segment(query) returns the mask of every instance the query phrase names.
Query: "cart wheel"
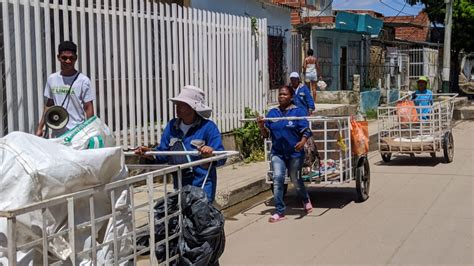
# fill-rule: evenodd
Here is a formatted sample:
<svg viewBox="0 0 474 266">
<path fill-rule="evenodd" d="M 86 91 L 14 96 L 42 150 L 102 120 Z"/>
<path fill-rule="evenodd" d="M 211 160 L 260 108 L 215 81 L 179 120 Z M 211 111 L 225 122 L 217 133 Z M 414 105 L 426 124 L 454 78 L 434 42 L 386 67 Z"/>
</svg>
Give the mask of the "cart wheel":
<svg viewBox="0 0 474 266">
<path fill-rule="evenodd" d="M 444 162 L 446 163 L 450 163 L 453 161 L 454 153 L 454 143 L 453 136 L 451 132 L 446 132 L 443 138 L 443 146 Z"/>
<path fill-rule="evenodd" d="M 286 197 L 287 192 L 288 188 L 288 184 L 284 184 L 283 191 L 283 197 Z M 273 184 L 271 184 L 271 189 L 273 195 L 274 193 L 274 188 Z"/>
<path fill-rule="evenodd" d="M 368 199 L 369 195 L 370 183 L 370 166 L 367 157 L 361 157 L 363 158 L 359 159 L 358 165 L 355 172 L 356 175 L 355 180 L 356 178 L 356 183 L 357 201 L 359 202 L 363 202 Z"/>
<path fill-rule="evenodd" d="M 391 161 L 391 155 L 393 154 L 389 153 L 385 153 L 381 154 L 383 161 L 387 163 Z"/>
<path fill-rule="evenodd" d="M 431 152 L 430 155 L 434 160 L 436 157 L 436 152 Z"/>
</svg>

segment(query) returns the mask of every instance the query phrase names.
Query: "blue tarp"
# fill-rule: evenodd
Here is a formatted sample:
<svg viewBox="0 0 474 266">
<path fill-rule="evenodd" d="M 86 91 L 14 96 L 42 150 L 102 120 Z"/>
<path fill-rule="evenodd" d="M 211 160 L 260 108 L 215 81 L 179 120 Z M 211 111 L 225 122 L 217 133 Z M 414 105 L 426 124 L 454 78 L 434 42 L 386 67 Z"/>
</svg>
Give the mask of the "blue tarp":
<svg viewBox="0 0 474 266">
<path fill-rule="evenodd" d="M 399 90 L 397 89 L 392 89 L 389 91 L 388 100 L 390 102 L 394 102 L 398 100 L 399 98 Z"/>
<path fill-rule="evenodd" d="M 379 105 L 380 100 L 381 96 L 381 91 L 377 89 L 378 90 L 365 91 L 360 93 L 360 112 L 365 113 L 369 110 L 376 110 Z"/>
</svg>

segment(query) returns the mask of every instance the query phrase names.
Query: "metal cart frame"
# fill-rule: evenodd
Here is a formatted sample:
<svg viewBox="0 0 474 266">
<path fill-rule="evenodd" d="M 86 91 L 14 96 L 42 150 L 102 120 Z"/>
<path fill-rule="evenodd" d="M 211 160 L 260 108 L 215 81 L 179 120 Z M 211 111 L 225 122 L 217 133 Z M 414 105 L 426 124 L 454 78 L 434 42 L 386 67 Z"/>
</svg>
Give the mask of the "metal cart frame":
<svg viewBox="0 0 474 266">
<path fill-rule="evenodd" d="M 378 108 L 378 145 L 383 161 L 390 162 L 392 154 L 409 154 L 413 159 L 416 154 L 428 153 L 435 159 L 438 152 L 443 151 L 443 156 L 444 162 L 448 163 L 452 162 L 454 155 L 454 141 L 452 133 L 452 129 L 453 125 L 452 121 L 454 106 L 454 101 L 458 94 L 433 94 L 433 102 L 425 106 L 402 107 L 411 111 L 416 110 L 416 119 L 403 119 L 403 115 L 400 114 L 400 107 L 396 106 L 399 102 L 411 99 L 409 94 L 399 100 Z M 428 113 L 420 113 L 420 109 L 427 109 Z"/>
<path fill-rule="evenodd" d="M 7 257 L 9 265 L 17 265 L 17 252 L 34 249 L 40 250 L 42 258 L 41 262 L 34 261 L 43 265 L 61 265 L 67 261 L 72 265 L 77 265 L 77 257 L 82 256 L 88 256 L 92 265 L 97 265 L 97 254 L 100 248 L 108 246 L 113 252 L 112 264 L 116 265 L 126 262 L 131 262 L 136 265 L 140 256 L 146 253 L 150 253 L 149 260 L 150 265 L 158 265 L 158 259 L 155 255 L 155 247 L 159 245 L 166 245 L 166 255 L 160 264 L 168 265 L 179 258 L 179 254 L 170 256 L 170 243 L 173 239 L 182 237 L 181 182 L 181 170 L 196 166 L 221 160 L 239 154 L 233 150 L 212 157 L 178 165 L 127 165 L 128 169 L 140 169 L 150 171 L 126 179 L 90 188 L 38 202 L 21 208 L 5 211 L 0 211 L 0 219 L 6 219 L 7 225 L 6 239 L 7 247 L 0 246 L 0 256 Z M 91 236 L 95 241 L 99 237 L 95 227 L 100 223 L 109 221 L 110 218 L 112 222 L 113 239 L 99 243 L 92 241 L 91 248 L 75 253 L 75 236 L 80 232 L 89 231 Z M 17 219 L 20 215 L 30 215 L 34 213 L 42 216 L 43 225 L 39 232 L 31 233 L 31 239 L 18 241 L 17 236 L 21 228 Z M 65 206 L 67 210 L 66 226 L 55 232 L 48 232 L 45 220 L 47 209 L 59 205 Z M 72 251 L 66 261 L 50 257 L 50 244 L 53 239 L 60 236 L 67 240 Z M 107 194 L 111 200 L 111 212 L 105 216 L 95 217 L 94 203 L 97 193 Z M 74 223 L 75 208 L 79 202 L 87 204 L 90 211 L 90 220 L 79 224 Z M 122 235 L 118 235 L 116 222 L 119 216 L 125 214 L 130 214 L 131 231 Z M 117 192 L 125 189 L 128 193 L 130 202 L 126 208 L 116 208 L 115 201 L 118 197 Z M 131 238 L 133 249 L 132 253 L 122 257 L 119 254 L 120 242 L 127 238 Z M 150 237 L 148 247 L 137 250 L 137 234 L 148 230 Z M 155 222 L 154 211 L 155 204 L 159 201 L 164 201 L 165 217 Z M 155 243 L 155 224 L 164 223 L 165 229 L 165 239 Z M 179 229 L 176 234 L 168 235 L 168 222 L 175 217 L 179 217 Z M 178 201 L 177 211 L 170 212 L 167 202 L 170 198 L 177 195 Z M 174 190 L 170 182 L 174 173 L 178 175 L 178 190 Z M 144 220 L 144 224 L 139 224 L 140 220 Z"/>
<path fill-rule="evenodd" d="M 316 176 L 305 181 L 310 184 L 327 185 L 340 185 L 356 181 L 357 201 L 362 202 L 368 199 L 370 186 L 370 168 L 367 154 L 360 156 L 356 156 L 352 154 L 351 145 L 351 116 L 334 117 L 310 116 L 308 117 L 296 117 L 280 118 L 280 120 L 288 120 L 307 119 L 313 134 L 312 138 L 318 148 L 320 159 L 320 165 L 313 164 L 311 171 L 319 171 L 322 167 L 327 170 L 330 159 L 340 162 L 338 166 L 332 174 L 327 171 L 321 172 Z M 273 184 L 271 162 L 271 139 L 265 139 L 265 158 L 269 166 L 269 170 L 266 179 L 266 183 Z M 289 177 L 285 178 L 285 192 L 286 193 Z M 276 120 L 270 118 L 266 120 Z"/>
</svg>

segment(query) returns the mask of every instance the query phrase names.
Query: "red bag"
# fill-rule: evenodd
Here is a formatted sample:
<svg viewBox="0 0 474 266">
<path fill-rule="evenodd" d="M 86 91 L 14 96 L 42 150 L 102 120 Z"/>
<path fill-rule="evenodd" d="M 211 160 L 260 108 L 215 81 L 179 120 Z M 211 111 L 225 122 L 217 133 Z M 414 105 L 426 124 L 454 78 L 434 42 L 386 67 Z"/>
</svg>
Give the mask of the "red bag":
<svg viewBox="0 0 474 266">
<path fill-rule="evenodd" d="M 364 155 L 368 153 L 369 151 L 369 141 L 368 126 L 368 122 L 366 121 L 357 121 L 353 118 L 351 118 L 351 139 L 352 153 L 356 155 Z"/>
<path fill-rule="evenodd" d="M 419 121 L 417 113 L 414 102 L 410 100 L 405 100 L 398 102 L 396 105 L 397 114 L 399 117 L 399 121 L 402 122 L 417 122 Z"/>
</svg>

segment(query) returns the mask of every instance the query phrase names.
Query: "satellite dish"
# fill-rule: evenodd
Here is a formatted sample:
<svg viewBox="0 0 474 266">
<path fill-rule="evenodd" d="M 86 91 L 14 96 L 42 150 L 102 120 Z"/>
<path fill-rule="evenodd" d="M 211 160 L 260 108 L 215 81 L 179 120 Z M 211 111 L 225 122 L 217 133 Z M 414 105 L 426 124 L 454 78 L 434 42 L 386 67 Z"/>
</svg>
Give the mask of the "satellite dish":
<svg viewBox="0 0 474 266">
<path fill-rule="evenodd" d="M 54 106 L 50 108 L 49 108 L 45 115 L 46 126 L 51 129 L 55 130 L 59 130 L 64 128 L 67 124 L 69 120 L 69 115 L 66 109 L 60 106 Z"/>
</svg>

